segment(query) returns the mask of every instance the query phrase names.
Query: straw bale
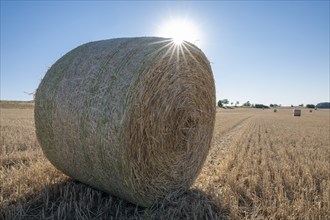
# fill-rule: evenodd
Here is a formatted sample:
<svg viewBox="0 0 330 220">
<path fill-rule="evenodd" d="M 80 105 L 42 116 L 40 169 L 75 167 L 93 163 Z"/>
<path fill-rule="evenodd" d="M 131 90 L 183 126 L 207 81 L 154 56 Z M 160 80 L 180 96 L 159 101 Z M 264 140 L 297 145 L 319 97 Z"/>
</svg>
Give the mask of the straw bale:
<svg viewBox="0 0 330 220">
<path fill-rule="evenodd" d="M 299 109 L 294 109 L 293 111 L 293 115 L 296 116 L 301 116 L 301 110 Z"/>
<path fill-rule="evenodd" d="M 209 62 L 201 50 L 186 41 L 181 47 L 175 46 L 170 39 L 149 37 L 112 39 L 87 43 L 72 50 L 57 61 L 48 71 L 37 89 L 35 100 L 35 119 L 37 138 L 46 156 L 54 166 L 74 179 L 142 206 L 151 206 L 155 200 L 171 194 L 181 194 L 192 185 L 200 171 L 209 151 L 215 120 L 215 89 L 213 76 Z"/>
</svg>

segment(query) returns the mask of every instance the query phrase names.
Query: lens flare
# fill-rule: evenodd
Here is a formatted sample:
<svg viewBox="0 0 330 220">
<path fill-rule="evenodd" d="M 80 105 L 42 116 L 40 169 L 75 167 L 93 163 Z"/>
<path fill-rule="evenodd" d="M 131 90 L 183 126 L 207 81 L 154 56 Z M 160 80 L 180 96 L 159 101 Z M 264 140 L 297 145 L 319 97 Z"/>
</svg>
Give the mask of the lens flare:
<svg viewBox="0 0 330 220">
<path fill-rule="evenodd" d="M 198 31 L 196 26 L 189 22 L 185 20 L 173 20 L 163 25 L 165 26 L 161 27 L 161 31 L 160 35 L 164 37 L 168 37 L 173 39 L 173 41 L 176 45 L 180 45 L 184 42 L 182 41 L 187 41 L 191 43 L 194 43 L 199 40 Z"/>
</svg>

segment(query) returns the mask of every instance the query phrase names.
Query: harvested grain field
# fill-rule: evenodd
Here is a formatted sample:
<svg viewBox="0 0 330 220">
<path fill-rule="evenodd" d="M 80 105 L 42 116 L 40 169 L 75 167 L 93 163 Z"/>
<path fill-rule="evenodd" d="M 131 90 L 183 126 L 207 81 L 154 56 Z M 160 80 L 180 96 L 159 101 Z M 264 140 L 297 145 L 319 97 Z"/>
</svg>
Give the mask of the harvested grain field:
<svg viewBox="0 0 330 220">
<path fill-rule="evenodd" d="M 248 109 L 218 110 L 212 146 L 206 162 L 192 189 L 180 197 L 172 195 L 156 203 L 150 208 L 141 208 L 115 197 L 89 187 L 71 179 L 55 169 L 44 156 L 35 136 L 33 109 L 19 109 L 1 108 L 0 164 L 0 218 L 15 219 L 31 218 L 36 219 L 108 219 L 162 219 L 263 219 L 330 219 L 330 110 L 322 110 L 310 112 L 303 108 L 301 117 L 294 117 L 291 109 L 280 109 L 275 113 L 271 110 Z"/>
</svg>

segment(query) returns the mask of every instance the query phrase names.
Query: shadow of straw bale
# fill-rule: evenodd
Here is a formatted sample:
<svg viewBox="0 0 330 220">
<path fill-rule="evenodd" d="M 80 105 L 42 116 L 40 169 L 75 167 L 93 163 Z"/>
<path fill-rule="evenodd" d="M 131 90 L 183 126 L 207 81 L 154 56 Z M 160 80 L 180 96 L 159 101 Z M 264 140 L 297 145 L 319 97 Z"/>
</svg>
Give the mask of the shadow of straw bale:
<svg viewBox="0 0 330 220">
<path fill-rule="evenodd" d="M 150 214 L 150 219 L 227 219 L 228 214 L 226 210 L 222 210 L 221 204 L 215 202 L 212 197 L 201 190 L 197 189 L 191 189 L 182 195 L 178 196 L 173 195 L 161 200 L 157 201 L 149 210 Z"/>
<path fill-rule="evenodd" d="M 39 194 L 30 196 L 24 195 L 24 201 L 27 197 L 32 198 L 27 202 L 19 203 L 6 207 L 0 214 L 0 219 L 226 219 L 225 215 L 221 211 L 219 207 L 215 205 L 215 202 L 211 200 L 211 196 L 207 195 L 203 191 L 195 189 L 191 190 L 180 196 L 168 196 L 167 198 L 157 201 L 151 208 L 143 208 L 111 195 L 92 188 L 74 180 L 69 180 L 58 184 L 54 184 L 44 188 Z"/>
</svg>

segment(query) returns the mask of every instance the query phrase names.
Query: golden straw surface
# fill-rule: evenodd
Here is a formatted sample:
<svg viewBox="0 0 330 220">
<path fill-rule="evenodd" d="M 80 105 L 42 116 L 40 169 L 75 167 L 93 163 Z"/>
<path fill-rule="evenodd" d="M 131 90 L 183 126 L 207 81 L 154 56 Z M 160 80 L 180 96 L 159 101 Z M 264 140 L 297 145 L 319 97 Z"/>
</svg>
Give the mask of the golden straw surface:
<svg viewBox="0 0 330 220">
<path fill-rule="evenodd" d="M 149 37 L 139 38 L 119 38 L 88 43 L 78 47 L 63 56 L 49 69 L 36 92 L 35 103 L 35 120 L 37 137 L 46 156 L 54 166 L 71 177 L 96 188 L 110 193 L 142 206 L 150 206 L 156 200 L 169 194 L 181 194 L 190 187 L 200 172 L 209 150 L 215 122 L 215 89 L 213 77 L 209 62 L 201 50 L 186 41 L 181 45 L 175 45 L 170 39 Z"/>
</svg>

